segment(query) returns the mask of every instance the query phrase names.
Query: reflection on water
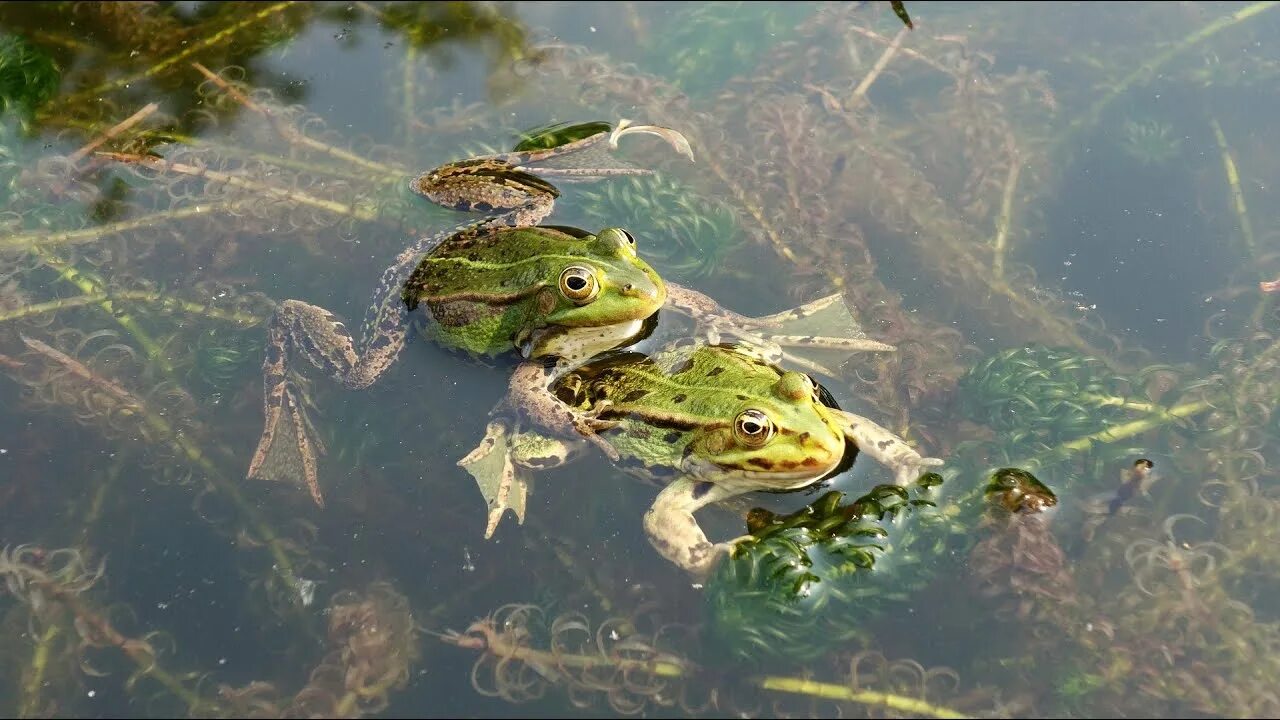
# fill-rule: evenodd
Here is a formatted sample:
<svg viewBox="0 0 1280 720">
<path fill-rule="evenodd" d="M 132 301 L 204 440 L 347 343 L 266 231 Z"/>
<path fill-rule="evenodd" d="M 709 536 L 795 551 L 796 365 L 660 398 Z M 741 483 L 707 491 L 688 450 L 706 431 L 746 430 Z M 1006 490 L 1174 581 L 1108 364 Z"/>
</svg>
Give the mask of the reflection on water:
<svg viewBox="0 0 1280 720">
<path fill-rule="evenodd" d="M 1280 273 L 1273 191 L 1280 179 L 1274 130 L 1280 13 L 1262 4 L 906 4 L 916 29 L 907 31 L 888 2 L 839 5 L 731 3 L 0 4 L 0 613 L 0 705 L 8 714 L 515 715 L 585 712 L 676 714 L 1274 714 L 1280 624 L 1274 403 L 1280 359 L 1274 299 L 1257 288 Z M 819 566 L 751 580 L 795 579 L 811 601 L 727 606 L 725 585 L 696 586 L 649 547 L 640 520 L 657 492 L 596 458 L 538 477 L 524 525 L 505 523 L 485 542 L 483 499 L 457 460 L 477 444 L 513 364 L 474 362 L 415 337 L 396 366 L 365 392 L 299 380 L 324 446 L 325 509 L 290 485 L 242 478 L 261 423 L 264 325 L 280 299 L 299 298 L 358 323 L 381 271 L 411 240 L 466 219 L 419 201 L 406 182 L 427 167 L 513 146 L 521 131 L 552 123 L 623 119 L 676 128 L 691 140 L 697 163 L 673 156 L 654 138 L 628 138 L 619 154 L 658 176 L 565 185 L 549 222 L 590 229 L 625 223 L 658 273 L 749 315 L 769 314 L 840 290 L 871 338 L 896 345 L 897 353 L 855 357 L 824 383 L 838 401 L 946 461 L 942 484 L 885 535 L 818 498 L 833 488 L 853 500 L 889 477 L 868 461 L 806 493 L 754 494 L 697 516 L 712 540 L 743 535 L 747 518 L 824 518 L 795 512 L 812 503 L 833 519 L 823 532 L 862 532 Z M 987 503 L 982 492 L 997 467 L 1032 472 L 1059 500 L 1042 514 Z M 813 558 L 799 545 L 760 546 L 759 557 Z M 1153 461 L 1160 482 L 1133 483 L 1135 460 Z"/>
</svg>

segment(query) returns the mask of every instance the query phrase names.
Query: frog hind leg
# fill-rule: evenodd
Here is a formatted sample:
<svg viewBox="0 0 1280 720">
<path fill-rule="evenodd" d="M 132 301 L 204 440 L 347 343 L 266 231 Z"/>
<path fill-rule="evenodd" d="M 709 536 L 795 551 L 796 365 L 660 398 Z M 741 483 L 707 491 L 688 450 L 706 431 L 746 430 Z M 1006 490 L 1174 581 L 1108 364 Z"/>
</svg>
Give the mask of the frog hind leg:
<svg viewBox="0 0 1280 720">
<path fill-rule="evenodd" d="M 279 398 L 268 416 L 267 425 L 257 447 L 247 477 L 304 485 L 317 505 L 323 509 L 324 499 L 318 483 L 317 456 L 325 454 L 325 447 L 316 435 L 305 412 L 299 391 L 287 382 L 281 384 Z M 275 443 L 276 435 L 282 436 L 284 440 Z"/>
<path fill-rule="evenodd" d="M 667 307 L 690 318 L 710 343 L 718 343 L 727 338 L 738 341 L 761 354 L 766 360 L 800 366 L 807 370 L 834 377 L 837 373 L 829 366 L 833 361 L 836 365 L 855 352 L 894 352 L 893 346 L 870 339 L 863 332 L 843 301 L 842 293 L 832 294 L 791 309 L 760 317 L 745 316 L 727 309 L 703 293 L 667 282 Z"/>
<path fill-rule="evenodd" d="M 296 300 L 285 300 L 271 320 L 263 366 L 264 392 L 264 428 L 245 477 L 290 481 L 305 485 L 318 506 L 324 507 L 323 497 L 318 484 L 317 455 L 323 455 L 324 451 L 307 414 L 302 395 L 296 388 L 288 362 L 291 353 L 299 353 L 336 380 L 351 389 L 362 389 L 369 386 L 395 361 L 404 345 L 407 310 L 399 302 L 385 303 L 372 315 L 363 352 L 357 352 L 354 341 L 342 322 L 328 310 Z M 292 447 L 282 447 L 282 437 L 292 441 Z"/>
<path fill-rule="evenodd" d="M 686 477 L 674 481 L 661 491 L 644 517 L 644 528 L 652 546 L 664 557 L 698 579 L 706 579 L 722 555 L 727 555 L 742 537 L 730 542 L 711 543 L 693 516 L 696 511 L 707 505 L 741 494 L 740 490 L 731 485 L 714 483 Z"/>
<path fill-rule="evenodd" d="M 576 454 L 579 444 L 536 433 L 512 431 L 506 419 L 496 419 L 487 426 L 485 437 L 477 447 L 457 463 L 473 476 L 487 504 L 487 519 L 484 539 L 490 539 L 507 509 L 514 511 L 519 525 L 524 523 L 530 480 L 530 471 L 557 467 L 567 462 Z"/>
<path fill-rule="evenodd" d="M 894 472 L 895 485 L 906 486 L 916 481 L 927 468 L 943 465 L 943 460 L 923 457 L 905 441 L 871 420 L 846 411 L 832 410 L 840 416 L 840 424 L 845 435 L 855 443 L 861 452 L 865 453 Z"/>
</svg>

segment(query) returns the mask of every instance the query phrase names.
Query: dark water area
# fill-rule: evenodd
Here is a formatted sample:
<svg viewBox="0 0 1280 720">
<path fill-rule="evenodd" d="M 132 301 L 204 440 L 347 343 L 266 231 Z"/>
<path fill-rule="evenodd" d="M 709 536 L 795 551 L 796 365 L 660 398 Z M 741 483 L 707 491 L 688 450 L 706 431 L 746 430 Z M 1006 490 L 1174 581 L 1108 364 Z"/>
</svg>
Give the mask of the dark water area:
<svg viewBox="0 0 1280 720">
<path fill-rule="evenodd" d="M 0 714 L 25 717 L 262 716 L 1276 716 L 1280 650 L 1276 397 L 1280 397 L 1280 316 L 1266 282 L 1278 277 L 1280 13 L 1272 3 L 905 3 L 910 31 L 889 3 L 186 3 L 0 3 Z M 289 299 L 330 311 L 358 341 L 370 302 L 396 302 L 417 255 L 381 294 L 378 279 L 406 248 L 482 217 L 433 205 L 410 189 L 413 177 L 449 162 L 510 151 L 535 128 L 593 122 L 661 126 L 688 140 L 692 163 L 670 135 L 630 135 L 527 168 L 559 191 L 545 226 L 630 231 L 639 256 L 663 278 L 748 317 L 697 325 L 667 305 L 634 351 L 651 360 L 676 347 L 734 338 L 752 320 L 840 295 L 825 311 L 760 326 L 788 352 L 759 362 L 809 375 L 828 392 L 813 404 L 855 413 L 943 464 L 917 467 L 903 486 L 866 443 L 832 475 L 787 485 L 766 473 L 734 474 L 721 442 L 689 439 L 735 426 L 751 379 L 742 371 L 698 386 L 695 417 L 651 386 L 635 455 L 612 460 L 580 437 L 541 430 L 529 406 L 490 416 L 523 365 L 514 343 L 478 359 L 440 342 L 424 311 L 411 320 L 403 348 L 367 388 L 353 390 L 302 358 L 336 351 L 330 322 L 285 332 L 288 395 L 265 470 L 246 478 L 264 426 L 264 370 L 275 315 Z M 665 484 L 730 495 L 693 516 L 711 542 L 740 541 L 704 578 L 667 559 L 682 530 L 644 520 Z M 523 523 L 507 511 L 486 540 L 486 514 L 502 465 L 459 467 L 496 418 L 519 426 L 506 448 L 529 492 Z M 802 426 L 777 415 L 755 468 L 779 469 Z M 813 336 L 879 340 L 894 352 L 815 349 Z M 565 168 L 650 172 L 586 182 Z M 301 437 L 317 449 L 312 500 Z M 553 450 L 575 451 L 564 467 L 544 468 Z M 612 443 L 631 426 L 594 425 Z"/>
</svg>

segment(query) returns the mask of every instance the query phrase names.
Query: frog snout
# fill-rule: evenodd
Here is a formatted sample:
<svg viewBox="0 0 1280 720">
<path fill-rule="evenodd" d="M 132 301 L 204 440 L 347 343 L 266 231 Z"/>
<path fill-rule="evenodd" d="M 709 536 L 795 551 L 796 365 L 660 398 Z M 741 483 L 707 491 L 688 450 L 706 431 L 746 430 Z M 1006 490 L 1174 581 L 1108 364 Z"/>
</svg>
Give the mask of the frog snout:
<svg viewBox="0 0 1280 720">
<path fill-rule="evenodd" d="M 649 284 L 639 285 L 635 283 L 626 283 L 621 288 L 622 295 L 627 297 L 640 298 L 655 301 L 659 299 L 659 293 L 657 287 Z"/>
</svg>

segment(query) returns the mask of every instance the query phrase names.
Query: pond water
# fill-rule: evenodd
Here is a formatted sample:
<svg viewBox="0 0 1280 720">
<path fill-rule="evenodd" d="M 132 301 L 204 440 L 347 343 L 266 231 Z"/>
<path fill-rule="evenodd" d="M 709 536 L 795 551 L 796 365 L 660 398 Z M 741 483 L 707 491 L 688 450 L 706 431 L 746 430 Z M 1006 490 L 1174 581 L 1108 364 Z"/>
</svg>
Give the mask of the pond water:
<svg viewBox="0 0 1280 720">
<path fill-rule="evenodd" d="M 1280 314 L 1264 283 L 1280 275 L 1277 134 L 1280 16 L 1273 3 L 904 4 L 914 30 L 886 3 L 282 3 L 0 3 L 0 664 L 0 710 L 15 716 L 325 715 L 454 716 L 602 715 L 1273 716 L 1280 712 L 1280 532 L 1277 481 Z M 479 361 L 441 346 L 417 322 L 397 360 L 368 389 L 350 390 L 295 356 L 290 386 L 318 444 L 319 507 L 297 472 L 283 483 L 245 477 L 263 426 L 262 362 L 272 312 L 289 298 L 330 310 L 356 332 L 384 269 L 415 241 L 479 219 L 415 196 L 409 180 L 443 163 L 512 149 L 532 128 L 621 119 L 673 129 L 689 140 L 693 163 L 660 137 L 633 135 L 562 162 L 653 171 L 580 183 L 548 175 L 560 192 L 548 225 L 628 229 L 656 273 L 750 317 L 779 312 L 838 292 L 866 335 L 898 349 L 824 357 L 810 372 L 839 403 L 941 460 L 941 486 L 852 504 L 893 475 L 864 451 L 849 468 L 795 493 L 748 493 L 699 511 L 697 521 L 714 542 L 746 534 L 749 509 L 757 537 L 708 578 L 693 578 L 654 550 L 641 521 L 659 492 L 598 452 L 533 476 L 524 523 L 508 512 L 485 539 L 485 495 L 458 461 L 477 446 L 519 360 L 513 352 Z M 656 339 L 688 332 L 674 312 L 661 311 Z"/>
</svg>

